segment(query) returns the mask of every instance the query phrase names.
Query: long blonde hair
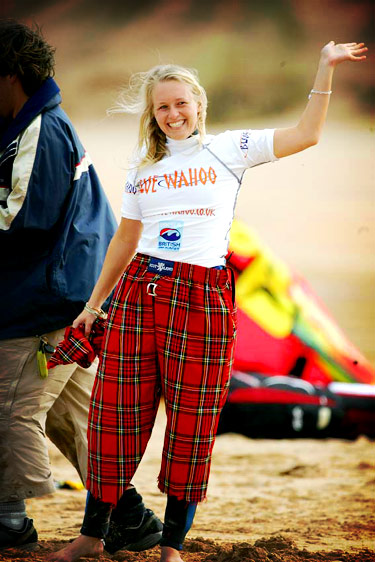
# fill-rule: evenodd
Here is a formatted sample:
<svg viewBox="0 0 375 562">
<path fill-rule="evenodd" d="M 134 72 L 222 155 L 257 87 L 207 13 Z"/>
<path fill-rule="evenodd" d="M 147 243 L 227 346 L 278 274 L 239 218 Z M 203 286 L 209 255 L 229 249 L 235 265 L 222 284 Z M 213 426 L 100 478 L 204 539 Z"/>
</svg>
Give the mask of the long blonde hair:
<svg viewBox="0 0 375 562">
<path fill-rule="evenodd" d="M 148 72 L 142 72 L 134 74 L 130 77 L 129 85 L 120 95 L 117 106 L 109 112 L 141 113 L 138 140 L 138 151 L 141 155 L 140 160 L 137 164 L 141 167 L 155 163 L 161 160 L 167 152 L 166 145 L 166 135 L 159 127 L 154 116 L 152 95 L 155 85 L 162 81 L 173 80 L 188 84 L 199 106 L 197 125 L 200 140 L 204 137 L 207 108 L 207 98 L 205 90 L 199 83 L 197 72 L 193 69 L 186 68 L 178 65 L 169 64 L 152 67 Z"/>
</svg>

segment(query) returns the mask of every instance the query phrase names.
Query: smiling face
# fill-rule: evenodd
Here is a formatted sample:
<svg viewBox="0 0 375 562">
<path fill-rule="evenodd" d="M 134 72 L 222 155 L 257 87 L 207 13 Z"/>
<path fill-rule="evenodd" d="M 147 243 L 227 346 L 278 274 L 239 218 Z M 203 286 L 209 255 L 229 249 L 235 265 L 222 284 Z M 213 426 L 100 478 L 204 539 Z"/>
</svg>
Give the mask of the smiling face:
<svg viewBox="0 0 375 562">
<path fill-rule="evenodd" d="M 199 110 L 199 104 L 196 100 L 188 84 L 175 80 L 159 81 L 155 86 L 152 93 L 153 107 L 154 115 L 158 125 L 163 132 L 170 138 L 177 140 L 183 140 L 189 137 L 197 127 L 197 122 Z"/>
</svg>

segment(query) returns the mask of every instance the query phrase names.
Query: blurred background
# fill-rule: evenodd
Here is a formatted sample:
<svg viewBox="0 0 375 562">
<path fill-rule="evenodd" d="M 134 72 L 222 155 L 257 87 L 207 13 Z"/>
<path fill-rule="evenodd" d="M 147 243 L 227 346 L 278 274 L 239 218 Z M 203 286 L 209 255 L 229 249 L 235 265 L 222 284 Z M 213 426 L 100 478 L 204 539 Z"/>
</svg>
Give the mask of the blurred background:
<svg viewBox="0 0 375 562">
<path fill-rule="evenodd" d="M 212 123 L 276 114 L 298 108 L 310 88 L 320 49 L 331 38 L 337 42 L 364 41 L 371 47 L 374 41 L 373 0 L 269 0 L 262 2 L 250 0 L 117 0 L 2 0 L 1 17 L 15 17 L 42 25 L 45 35 L 56 48 L 57 75 L 64 93 L 64 106 L 73 118 L 102 115 L 112 102 L 115 91 L 126 83 L 132 72 L 144 70 L 155 64 L 173 62 L 196 67 L 207 90 L 210 103 L 209 119 Z M 335 78 L 335 93 L 346 93 L 337 97 L 334 110 L 337 115 L 356 113 L 367 114 L 374 110 L 375 77 L 374 68 L 369 63 L 354 71 L 348 66 Z"/>
<path fill-rule="evenodd" d="M 29 24 L 38 23 L 48 41 L 56 47 L 56 79 L 62 91 L 64 108 L 72 119 L 95 164 L 118 218 L 128 157 L 137 139 L 137 119 L 122 115 L 106 116 L 106 110 L 114 105 L 120 88 L 127 84 L 131 73 L 146 70 L 156 64 L 172 62 L 196 68 L 209 98 L 208 129 L 213 133 L 228 128 L 291 126 L 302 112 L 312 85 L 321 47 L 331 39 L 337 42 L 365 41 L 370 50 L 366 63 L 341 65 L 335 73 L 330 111 L 323 137 L 318 146 L 269 166 L 261 166 L 246 174 L 237 207 L 237 216 L 249 225 L 272 251 L 307 279 L 352 341 L 375 366 L 375 166 L 374 117 L 375 100 L 374 43 L 374 4 L 372 0 L 267 0 L 262 2 L 249 0 L 141 0 L 137 2 L 126 0 L 1 0 L 0 17 L 16 17 Z"/>
</svg>

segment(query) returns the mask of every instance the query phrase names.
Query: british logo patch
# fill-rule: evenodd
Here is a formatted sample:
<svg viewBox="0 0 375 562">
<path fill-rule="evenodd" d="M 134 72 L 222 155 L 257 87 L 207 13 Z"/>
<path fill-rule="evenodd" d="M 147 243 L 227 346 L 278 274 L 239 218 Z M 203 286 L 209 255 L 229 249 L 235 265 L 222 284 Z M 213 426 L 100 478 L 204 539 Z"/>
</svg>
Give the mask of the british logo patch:
<svg viewBox="0 0 375 562">
<path fill-rule="evenodd" d="M 158 248 L 163 250 L 172 251 L 176 251 L 180 250 L 183 230 L 183 221 L 168 222 L 170 221 L 163 221 L 159 223 L 159 229 Z"/>
</svg>

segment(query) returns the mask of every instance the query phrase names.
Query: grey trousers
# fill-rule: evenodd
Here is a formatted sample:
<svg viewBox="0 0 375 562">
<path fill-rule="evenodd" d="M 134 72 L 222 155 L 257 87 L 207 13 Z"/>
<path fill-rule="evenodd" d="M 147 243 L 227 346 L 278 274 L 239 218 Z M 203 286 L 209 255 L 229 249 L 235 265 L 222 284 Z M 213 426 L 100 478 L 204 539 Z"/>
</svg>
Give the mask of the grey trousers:
<svg viewBox="0 0 375 562">
<path fill-rule="evenodd" d="M 89 369 L 83 369 L 75 363 L 56 367 L 50 370 L 47 379 L 39 377 L 36 355 L 39 345 L 39 339 L 35 337 L 0 340 L 0 502 L 10 502 L 52 493 L 55 489 L 49 460 L 46 434 L 77 470 L 84 484 L 87 472 L 87 423 L 90 398 L 97 367 L 96 361 Z M 64 329 L 45 335 L 53 347 L 63 339 Z"/>
</svg>

